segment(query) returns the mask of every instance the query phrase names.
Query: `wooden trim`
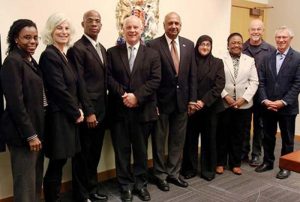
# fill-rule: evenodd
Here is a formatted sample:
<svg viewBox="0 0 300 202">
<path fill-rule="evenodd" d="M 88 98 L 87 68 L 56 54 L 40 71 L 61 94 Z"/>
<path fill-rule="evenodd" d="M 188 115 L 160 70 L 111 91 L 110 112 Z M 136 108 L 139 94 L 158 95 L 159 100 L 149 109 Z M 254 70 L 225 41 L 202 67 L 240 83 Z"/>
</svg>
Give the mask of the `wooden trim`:
<svg viewBox="0 0 300 202">
<path fill-rule="evenodd" d="M 267 4 L 260 3 L 254 2 L 253 2 L 242 0 L 232 0 L 231 6 L 232 4 L 232 6 L 241 7 L 245 7 L 249 8 L 260 7 L 265 7 L 269 5 Z"/>
</svg>

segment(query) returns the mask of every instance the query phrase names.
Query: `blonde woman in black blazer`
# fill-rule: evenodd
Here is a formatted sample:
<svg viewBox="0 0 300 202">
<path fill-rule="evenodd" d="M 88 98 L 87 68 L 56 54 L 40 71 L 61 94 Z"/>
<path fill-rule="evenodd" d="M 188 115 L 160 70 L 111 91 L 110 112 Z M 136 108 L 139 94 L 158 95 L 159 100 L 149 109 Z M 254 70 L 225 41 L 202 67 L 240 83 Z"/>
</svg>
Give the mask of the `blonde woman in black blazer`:
<svg viewBox="0 0 300 202">
<path fill-rule="evenodd" d="M 49 104 L 46 116 L 45 154 L 50 160 L 44 179 L 44 187 L 45 201 L 48 202 L 57 201 L 59 198 L 59 194 L 62 176 L 62 169 L 68 158 L 73 157 L 76 153 L 80 151 L 80 144 L 77 124 L 83 121 L 83 114 L 79 104 L 79 100 L 77 92 L 77 78 L 76 73 L 64 54 L 65 49 L 69 43 L 73 30 L 67 18 L 62 13 L 56 13 L 49 17 L 43 37 L 44 43 L 48 45 L 46 49 L 42 54 L 40 58 L 40 66 L 44 74 L 44 81 Z"/>
</svg>

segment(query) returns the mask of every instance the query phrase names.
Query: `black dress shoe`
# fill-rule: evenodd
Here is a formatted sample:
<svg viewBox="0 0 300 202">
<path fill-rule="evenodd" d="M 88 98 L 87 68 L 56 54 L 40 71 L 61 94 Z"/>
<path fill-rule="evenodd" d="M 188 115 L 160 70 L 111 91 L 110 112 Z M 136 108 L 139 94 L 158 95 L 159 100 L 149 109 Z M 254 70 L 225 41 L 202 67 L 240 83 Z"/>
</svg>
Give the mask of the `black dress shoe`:
<svg viewBox="0 0 300 202">
<path fill-rule="evenodd" d="M 290 175 L 290 171 L 283 169 L 279 169 L 281 170 L 277 173 L 276 178 L 281 179 L 285 179 L 289 177 Z"/>
<path fill-rule="evenodd" d="M 241 159 L 242 162 L 249 162 L 249 159 L 248 154 L 242 154 Z"/>
<path fill-rule="evenodd" d="M 146 187 L 143 187 L 145 188 L 141 188 L 140 190 L 135 190 L 135 192 L 133 193 L 137 194 L 138 198 L 143 201 L 150 201 L 151 199 L 150 194 Z"/>
<path fill-rule="evenodd" d="M 183 174 L 183 177 L 186 179 L 190 179 L 196 176 L 198 174 L 196 172 L 190 171 L 191 172 L 187 172 Z"/>
<path fill-rule="evenodd" d="M 167 178 L 167 180 L 168 182 L 180 187 L 184 187 L 184 188 L 188 187 L 188 183 L 185 181 L 179 178 Z"/>
<path fill-rule="evenodd" d="M 206 181 L 210 181 L 214 179 L 214 176 L 211 176 L 201 175 L 201 178 L 205 179 Z"/>
<path fill-rule="evenodd" d="M 156 183 L 157 187 L 161 190 L 164 191 L 169 191 L 170 187 L 169 189 L 169 185 L 167 181 L 166 180 L 162 180 L 157 178 Z"/>
<path fill-rule="evenodd" d="M 132 202 L 133 198 L 132 194 L 130 190 L 125 190 L 127 191 L 122 191 L 121 194 L 121 198 L 122 202 Z"/>
<path fill-rule="evenodd" d="M 103 202 L 108 200 L 108 199 L 107 195 L 97 193 L 94 193 L 90 194 L 90 200 L 95 201 L 103 201 Z"/>
<path fill-rule="evenodd" d="M 260 161 L 259 156 L 252 156 L 252 158 L 249 162 L 249 165 L 253 167 L 256 167 L 260 165 Z"/>
<path fill-rule="evenodd" d="M 273 168 L 273 165 L 267 164 L 268 163 L 264 163 L 260 165 L 257 167 L 256 167 L 255 171 L 259 173 L 264 172 L 270 170 L 274 169 Z"/>
</svg>

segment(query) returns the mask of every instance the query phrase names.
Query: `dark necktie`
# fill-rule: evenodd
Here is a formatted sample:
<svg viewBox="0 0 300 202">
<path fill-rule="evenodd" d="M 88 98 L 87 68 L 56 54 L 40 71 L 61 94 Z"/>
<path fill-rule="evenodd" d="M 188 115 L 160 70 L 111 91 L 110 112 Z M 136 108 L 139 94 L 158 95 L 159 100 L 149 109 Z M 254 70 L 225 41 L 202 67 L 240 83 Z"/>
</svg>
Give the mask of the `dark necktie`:
<svg viewBox="0 0 300 202">
<path fill-rule="evenodd" d="M 176 73 L 178 76 L 179 68 L 179 58 L 176 46 L 175 42 L 176 43 L 173 39 L 171 42 L 171 54 L 173 61 Z"/>
</svg>

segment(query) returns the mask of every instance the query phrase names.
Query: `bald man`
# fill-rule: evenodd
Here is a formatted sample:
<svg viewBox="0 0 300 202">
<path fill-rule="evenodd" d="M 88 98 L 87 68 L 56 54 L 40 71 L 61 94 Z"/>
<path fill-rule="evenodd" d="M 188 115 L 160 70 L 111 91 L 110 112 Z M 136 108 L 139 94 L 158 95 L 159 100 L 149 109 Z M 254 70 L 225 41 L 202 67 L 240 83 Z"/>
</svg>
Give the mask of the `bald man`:
<svg viewBox="0 0 300 202">
<path fill-rule="evenodd" d="M 248 162 L 250 166 L 256 167 L 260 164 L 260 160 L 262 144 L 263 132 L 263 127 L 261 115 L 261 105 L 258 101 L 258 93 L 255 94 L 254 100 L 254 104 L 252 108 L 253 116 L 253 134 L 252 147 L 251 158 L 249 161 L 249 154 L 251 149 L 250 146 L 250 130 L 251 126 L 249 125 L 246 130 L 247 130 L 244 140 L 243 147 L 242 160 Z M 262 39 L 264 31 L 264 26 L 263 22 L 259 19 L 253 19 L 250 23 L 248 31 L 249 33 L 249 38 L 243 45 L 243 53 L 249 56 L 254 58 L 255 62 L 256 68 L 259 69 L 261 65 L 264 58 L 275 50 L 273 46 L 269 44 Z"/>
<path fill-rule="evenodd" d="M 107 62 L 105 49 L 98 41 L 98 35 L 101 29 L 101 16 L 96 10 L 90 10 L 85 13 L 83 17 L 82 26 L 84 30 L 83 36 L 75 43 L 73 47 L 69 49 L 67 55 L 69 59 L 74 65 L 78 71 L 79 85 L 79 90 L 83 98 L 81 101 L 86 120 L 80 126 L 80 134 L 81 152 L 74 157 L 72 162 L 73 170 L 73 194 L 75 202 L 90 201 L 107 201 L 107 196 L 106 195 L 99 193 L 98 186 L 97 169 L 100 158 L 105 128 L 104 121 L 106 110 L 106 66 Z"/>
</svg>

